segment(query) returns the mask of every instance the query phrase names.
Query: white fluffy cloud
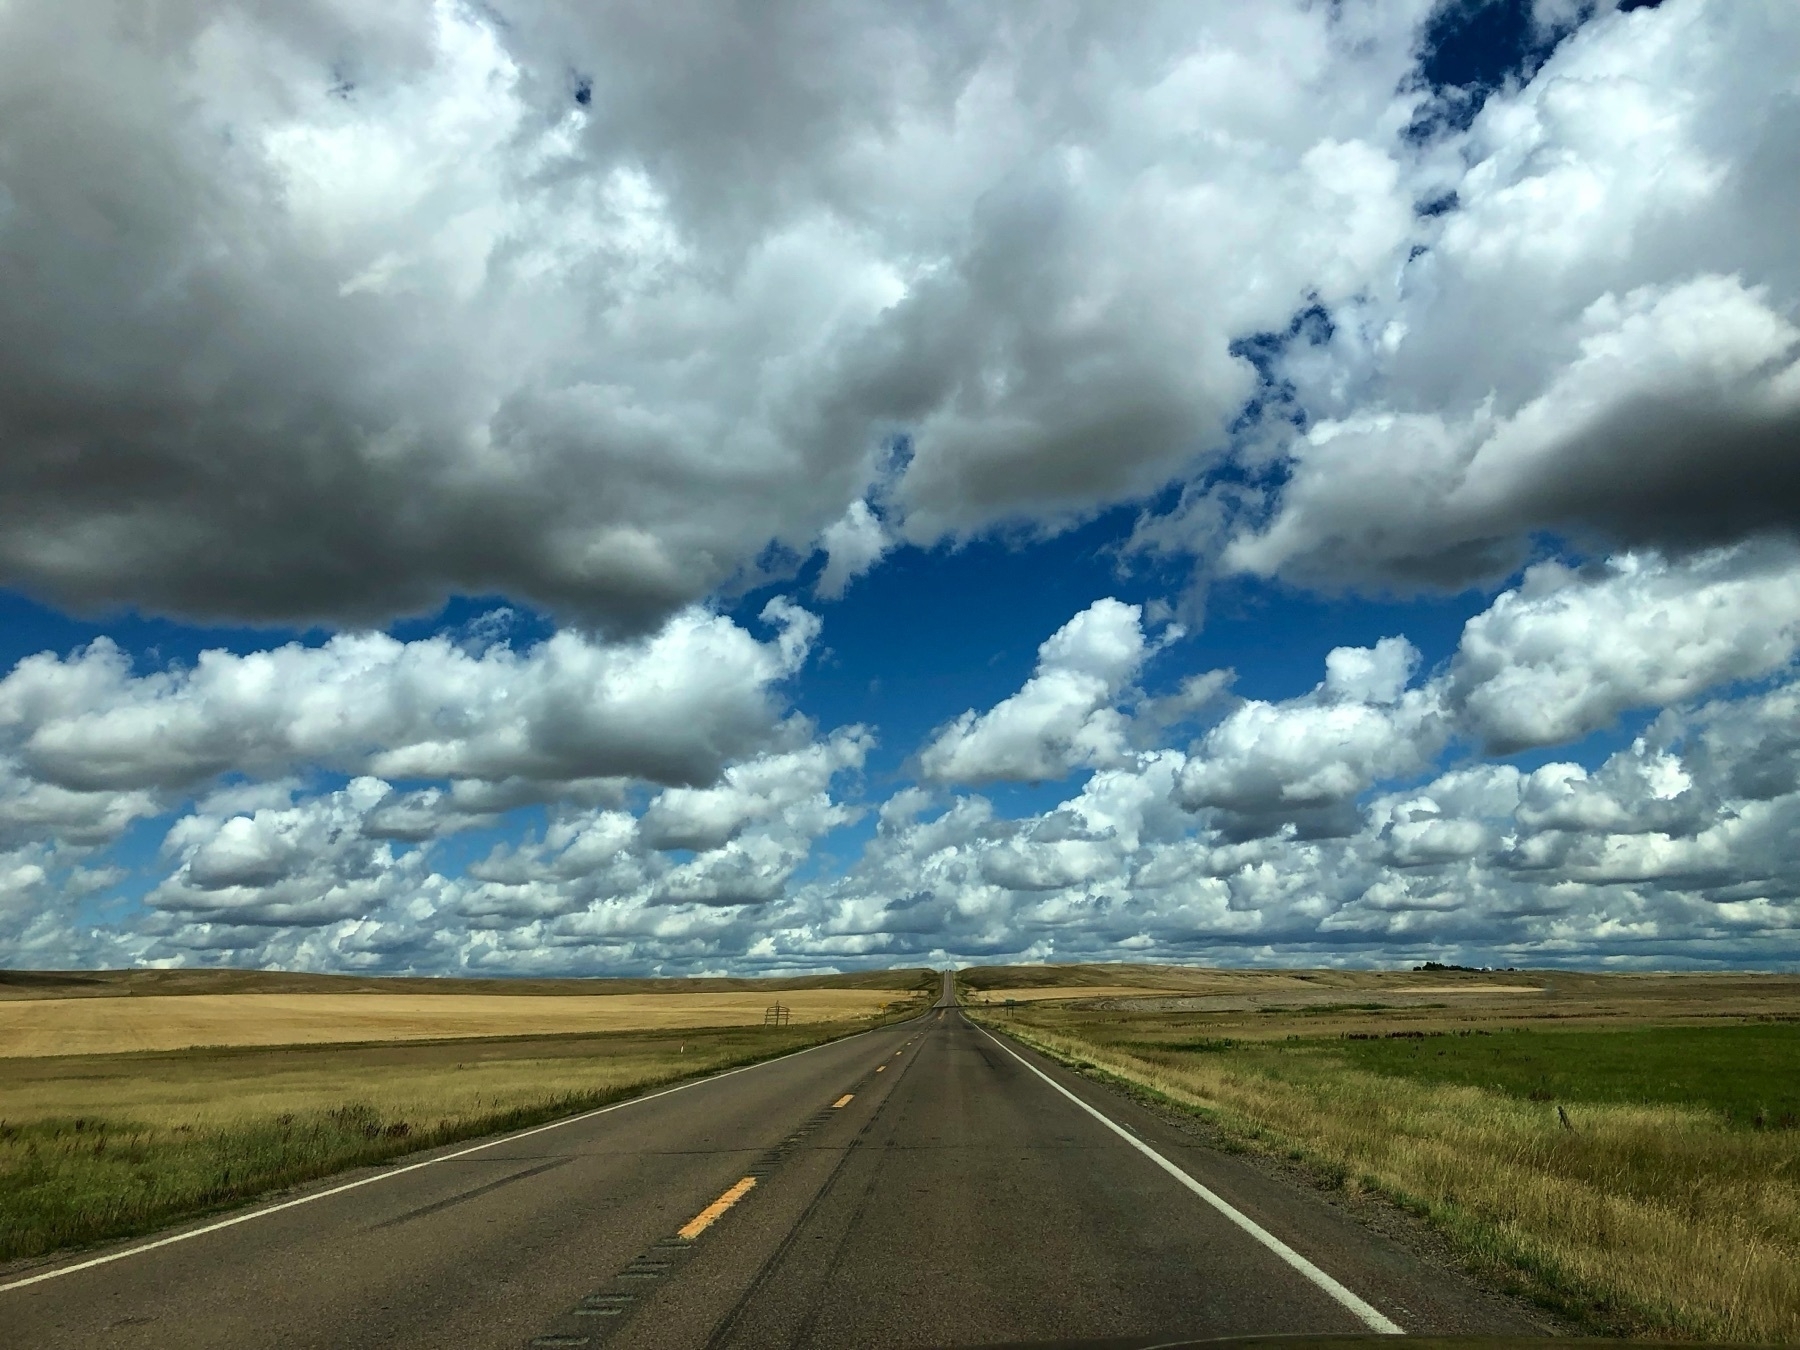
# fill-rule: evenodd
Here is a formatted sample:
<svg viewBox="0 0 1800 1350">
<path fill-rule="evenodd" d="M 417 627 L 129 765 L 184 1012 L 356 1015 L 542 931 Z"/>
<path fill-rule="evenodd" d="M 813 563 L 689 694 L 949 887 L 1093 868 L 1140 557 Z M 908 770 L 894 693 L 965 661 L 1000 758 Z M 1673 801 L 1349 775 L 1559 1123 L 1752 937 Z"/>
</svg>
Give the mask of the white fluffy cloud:
<svg viewBox="0 0 1800 1350">
<path fill-rule="evenodd" d="M 117 885 L 124 875 L 118 868 L 83 866 L 79 850 L 68 850 L 40 842 L 0 851 L 0 952 L 10 968 L 67 968 L 116 963 L 120 955 L 137 943 L 116 933 L 100 935 L 76 922 L 76 909 L 83 900 Z"/>
<path fill-rule="evenodd" d="M 836 796 L 837 779 L 860 770 L 873 741 L 860 727 L 836 732 L 825 742 L 732 765 L 713 789 L 669 789 L 653 799 L 640 817 L 620 809 L 563 813 L 541 835 L 498 847 L 468 871 L 472 884 L 456 902 L 459 911 L 480 925 L 508 927 L 535 921 L 561 924 L 572 934 L 627 922 L 632 915 L 654 910 L 682 910 L 690 922 L 711 928 L 717 920 L 694 917 L 696 908 L 762 907 L 780 898 L 817 837 L 859 818 L 861 811 Z M 681 924 L 666 915 L 653 922 L 667 933 Z M 732 921 L 742 930 L 755 921 L 743 916 Z M 689 858 L 671 858 L 670 852 L 690 852 Z"/>
<path fill-rule="evenodd" d="M 112 791 L 15 784 L 9 818 L 26 841 L 34 810 L 67 822 L 64 852 L 24 841 L 0 940 L 10 953 L 86 950 L 96 959 L 215 959 L 344 967 L 496 970 L 809 965 L 990 955 L 1335 956 L 1463 953 L 1577 959 L 1606 948 L 1651 958 L 1700 950 L 1749 952 L 1795 925 L 1786 857 L 1800 824 L 1792 662 L 1800 613 L 1792 551 L 1769 544 L 1714 551 L 1678 562 L 1639 553 L 1584 572 L 1544 565 L 1470 621 L 1454 657 L 1432 672 L 1403 638 L 1329 651 L 1319 685 L 1297 699 L 1224 701 L 1221 672 L 1187 677 L 1160 699 L 1138 689 L 1151 649 L 1137 607 L 1096 601 L 1043 643 L 1035 673 L 1017 695 L 941 730 L 920 756 L 938 780 L 1087 777 L 1058 807 L 1008 820 L 981 798 L 903 786 L 880 808 L 873 839 L 836 879 L 799 880 L 824 838 L 862 815 L 854 791 L 874 738 L 861 726 L 787 744 L 804 729 L 773 714 L 759 722 L 763 748 L 721 764 L 711 781 L 650 791 L 604 776 L 545 783 L 507 774 L 402 787 L 370 774 L 320 793 L 299 777 L 244 781 L 242 766 L 167 829 L 164 878 L 145 897 L 150 917 L 110 936 L 77 926 L 68 896 L 106 879 L 83 868 L 81 851 L 156 810 L 189 770 Z M 1447 747 L 1499 740 L 1538 744 L 1579 737 L 1632 708 L 1668 706 L 1640 741 L 1595 768 L 1556 761 L 1526 773 L 1506 763 L 1437 769 Z M 185 677 L 133 677 L 101 669 L 80 700 L 54 704 L 30 678 L 0 688 L 18 728 L 84 717 L 135 680 L 153 680 L 178 729 L 196 693 Z M 435 840 L 549 796 L 551 818 L 463 869 L 445 869 Z M 731 629 L 726 643 L 773 680 L 802 656 L 812 630 L 789 611 L 786 649 Z M 431 657 L 467 674 L 489 659 L 531 665 L 535 653 L 475 656 L 440 643 Z M 1210 709 L 1213 718 L 1184 749 L 1144 741 Z M 1707 705 L 1693 701 L 1721 683 L 1774 678 L 1774 688 Z M 349 741 L 243 739 L 270 773 L 297 761 L 256 747 Z M 293 658 L 337 662 L 343 643 Z M 243 706 L 207 684 L 215 711 Z M 175 764 L 195 762 L 175 736 Z"/>
<path fill-rule="evenodd" d="M 402 796 L 380 778 L 360 777 L 333 791 L 309 794 L 297 783 L 231 784 L 205 796 L 169 827 L 161 851 L 168 873 L 144 898 L 149 914 L 125 934 L 82 933 L 70 923 L 73 900 L 121 877 L 85 869 L 39 844 L 7 856 L 18 865 L 0 873 L 0 946 L 17 960 L 80 943 L 115 960 L 191 959 L 199 953 L 240 963 L 383 968 L 557 969 L 562 961 L 591 964 L 599 950 L 636 963 L 666 959 L 679 948 L 704 961 L 741 956 L 759 923 L 755 912 L 780 901 L 818 836 L 858 819 L 860 809 L 837 798 L 835 780 L 858 771 L 872 742 L 853 728 L 814 745 L 733 765 L 713 796 L 682 788 L 660 794 L 640 816 L 623 807 L 558 808 L 545 829 L 493 847 L 486 858 L 464 869 L 444 871 L 429 830 L 395 831 L 390 818 Z M 685 858 L 667 857 L 668 849 L 697 849 Z M 444 833 L 441 815 L 428 817 Z"/>
<path fill-rule="evenodd" d="M 373 778 L 354 779 L 346 788 L 285 807 L 266 806 L 245 814 L 214 814 L 205 807 L 176 821 L 163 847 L 178 863 L 173 873 L 147 897 L 151 907 L 191 920 L 270 927 L 307 927 L 368 916 L 415 888 L 425 875 L 424 855 L 416 850 L 399 854 L 391 842 L 363 834 L 362 818 L 387 795 L 388 785 Z"/>
<path fill-rule="evenodd" d="M 1451 731 L 1437 687 L 1406 689 L 1420 656 L 1404 638 L 1386 638 L 1372 648 L 1338 648 L 1328 654 L 1326 679 L 1308 696 L 1278 704 L 1255 700 L 1242 703 L 1206 734 L 1180 777 L 1177 797 L 1189 809 L 1219 808 L 1241 818 L 1244 828 L 1268 830 L 1299 822 L 1312 831 L 1340 832 L 1354 799 L 1378 781 L 1417 774 L 1432 764 Z"/>
<path fill-rule="evenodd" d="M 66 908 L 46 902 L 36 924 L 0 923 L 0 942 L 17 960 L 52 943 L 128 961 L 202 950 L 250 964 L 297 960 L 326 965 L 453 961 L 469 939 L 469 915 L 567 912 L 599 896 L 644 896 L 653 880 L 719 904 L 775 895 L 816 836 L 855 816 L 829 794 L 833 775 L 860 767 L 872 740 L 858 727 L 813 744 L 807 722 L 786 712 L 784 684 L 802 665 L 819 628 L 815 617 L 780 599 L 763 612 L 774 633 L 765 641 L 720 616 L 685 610 L 648 637 L 609 643 L 566 630 L 522 652 L 489 641 L 463 646 L 445 636 L 409 642 L 366 632 L 246 654 L 207 650 L 193 666 L 136 673 L 126 653 L 103 639 L 62 659 L 48 652 L 22 661 L 0 684 L 0 847 L 14 842 L 33 860 L 16 876 L 15 896 L 84 895 L 85 855 L 115 842 L 132 823 L 165 815 L 198 790 L 200 798 L 165 830 L 166 875 L 149 889 L 135 947 L 82 936 Z M 462 876 L 439 873 L 432 841 L 468 828 L 497 825 L 515 808 L 548 802 L 562 821 L 546 840 Z M 708 886 L 644 854 L 653 847 L 702 848 L 688 870 L 712 878 Z M 648 804 L 646 843 L 624 802 L 643 783 L 669 785 Z M 350 775 L 343 788 L 318 790 L 319 776 Z"/>
<path fill-rule="evenodd" d="M 640 834 L 652 848 L 714 850 L 734 839 L 749 823 L 772 818 L 809 804 L 820 814 L 829 814 L 832 808 L 827 789 L 838 774 L 860 769 L 874 741 L 862 727 L 853 727 L 836 732 L 826 741 L 789 753 L 769 755 L 727 767 L 720 782 L 708 788 L 674 788 L 663 791 L 651 802 L 640 823 Z M 820 833 L 826 827 L 821 821 L 812 832 Z"/>
<path fill-rule="evenodd" d="M 6 762 L 0 778 L 0 845 L 55 840 L 75 845 L 94 845 L 110 843 L 135 821 L 159 815 L 166 806 L 152 790 L 78 791 L 35 780 L 14 762 Z"/>
<path fill-rule="evenodd" d="M 1786 547 L 1718 550 L 1676 565 L 1656 556 L 1624 555 L 1609 561 L 1603 574 L 1589 579 L 1551 562 L 1530 569 L 1519 589 L 1505 592 L 1465 626 L 1448 689 L 1467 731 L 1499 751 L 1567 742 L 1609 725 L 1623 710 L 1681 703 L 1717 684 L 1766 676 L 1788 664 L 1800 643 L 1800 557 Z"/>
<path fill-rule="evenodd" d="M 1290 828 L 1246 840 L 1175 805 L 1184 756 L 1168 751 L 1132 769 L 1098 773 L 1081 792 L 1042 816 L 1008 822 L 979 797 L 962 797 L 937 814 L 915 797 L 891 817 L 848 876 L 797 895 L 776 945 L 864 956 L 1053 959 L 1366 960 L 1449 958 L 1501 963 L 1746 961 L 1783 964 L 1800 955 L 1800 897 L 1787 862 L 1800 832 L 1800 789 L 1792 764 L 1792 717 L 1800 689 L 1790 684 L 1763 695 L 1665 716 L 1651 732 L 1595 769 L 1555 762 L 1528 773 L 1506 763 L 1458 767 L 1401 792 L 1372 794 L 1354 813 L 1354 827 L 1333 837 L 1305 838 Z M 1758 733 L 1774 735 L 1788 772 L 1778 783 L 1744 767 L 1759 758 Z"/>
<path fill-rule="evenodd" d="M 1683 549 L 1800 527 L 1800 490 L 1792 450 L 1800 434 L 1800 258 L 1789 224 L 1800 209 L 1800 122 L 1791 75 L 1800 58 L 1800 23 L 1787 5 L 1673 0 L 1656 8 L 1600 16 L 1567 39 L 1531 81 L 1489 99 L 1467 133 L 1422 150 L 1414 170 L 1419 192 L 1446 205 L 1425 227 L 1391 300 L 1376 295 L 1333 311 L 1330 341 L 1290 343 L 1277 365 L 1294 401 L 1316 421 L 1288 447 L 1286 472 L 1267 519 L 1238 523 L 1221 553 L 1226 568 L 1324 584 L 1460 584 L 1501 578 L 1526 557 L 1535 533 L 1548 530 L 1585 542 Z"/>
<path fill-rule="evenodd" d="M 882 524 L 865 501 L 859 499 L 851 504 L 845 515 L 822 533 L 820 542 L 827 554 L 827 561 L 816 583 L 816 594 L 825 599 L 841 598 L 851 582 L 871 569 L 892 546 L 892 542 Z"/>
<path fill-rule="evenodd" d="M 1152 651 L 1141 626 L 1142 609 L 1110 598 L 1095 602 L 1040 645 L 1035 673 L 1019 691 L 983 713 L 968 710 L 939 732 L 919 756 L 922 775 L 936 782 L 1037 781 L 1062 778 L 1077 766 L 1097 767 L 1119 762 L 1128 755 L 1127 717 L 1114 706 Z"/>
<path fill-rule="evenodd" d="M 104 638 L 64 659 L 48 653 L 23 660 L 0 684 L 0 738 L 36 780 L 73 791 L 187 788 L 227 772 L 266 777 L 317 768 L 395 778 L 557 782 L 637 777 L 671 783 L 709 783 L 728 761 L 769 745 L 780 733 L 782 700 L 775 686 L 798 670 L 818 629 L 815 617 L 778 600 L 764 615 L 779 628 L 775 641 L 763 642 L 725 618 L 687 610 L 650 637 L 611 645 L 564 630 L 522 654 L 498 645 L 476 655 L 442 636 L 406 643 L 380 634 L 342 634 L 315 648 L 296 644 L 246 655 L 205 651 L 193 667 L 134 675 L 128 656 Z"/>
</svg>

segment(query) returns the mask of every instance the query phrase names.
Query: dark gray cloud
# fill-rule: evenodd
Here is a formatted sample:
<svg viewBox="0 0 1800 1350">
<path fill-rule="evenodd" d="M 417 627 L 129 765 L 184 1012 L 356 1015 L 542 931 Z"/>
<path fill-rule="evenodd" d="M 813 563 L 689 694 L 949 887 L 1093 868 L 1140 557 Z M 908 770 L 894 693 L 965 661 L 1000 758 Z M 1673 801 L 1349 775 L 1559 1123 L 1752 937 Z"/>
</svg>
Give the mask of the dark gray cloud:
<svg viewBox="0 0 1800 1350">
<path fill-rule="evenodd" d="M 1023 518 L 1053 524 L 1156 486 L 1211 449 L 1250 386 L 1231 337 L 1275 322 L 1300 295 L 1358 293 L 1408 218 L 1385 142 L 1423 1 L 1346 13 L 1304 4 L 1021 12 L 1009 7 L 866 3 L 733 6 L 410 3 L 373 13 L 334 3 L 173 5 L 142 21 L 31 0 L 0 13 L 0 581 L 80 609 L 136 605 L 183 615 L 271 622 L 361 623 L 433 608 L 449 593 L 513 595 L 587 622 L 638 630 L 783 556 L 805 553 L 871 489 L 884 492 L 900 535 L 919 543 Z M 884 480 L 888 444 L 905 434 L 913 453 L 897 481 Z M 1254 280 L 1240 264 L 1246 246 L 1266 256 Z"/>
<path fill-rule="evenodd" d="M 1795 526 L 1794 210 L 1800 104 L 1785 90 L 1798 39 L 1778 10 L 1691 0 L 1588 21 L 1521 88 L 1493 93 L 1469 128 L 1424 145 L 1401 135 L 1425 95 L 1410 77 L 1429 3 L 1152 6 L 1125 19 L 1103 5 L 1024 16 L 1010 7 L 860 3 L 740 7 L 405 4 L 376 13 L 313 0 L 284 7 L 175 5 L 142 25 L 36 2 L 0 14 L 0 579 L 60 603 L 267 621 L 361 622 L 432 608 L 450 593 L 512 594 L 590 622 L 635 629 L 826 542 L 833 593 L 898 539 L 924 544 L 1014 521 L 1049 528 L 1206 468 L 1236 438 L 1253 458 L 1279 449 L 1281 428 L 1238 421 L 1246 403 L 1313 419 L 1263 515 L 1235 513 L 1224 565 L 1319 584 L 1459 585 L 1505 575 L 1543 530 L 1601 542 L 1692 548 Z M 1286 332 L 1295 312 L 1329 315 L 1331 335 L 1252 365 L 1237 341 Z M 1217 522 L 1198 509 L 1143 539 L 1217 553 Z M 1413 203 L 1453 197 L 1455 208 L 1420 218 Z"/>
</svg>

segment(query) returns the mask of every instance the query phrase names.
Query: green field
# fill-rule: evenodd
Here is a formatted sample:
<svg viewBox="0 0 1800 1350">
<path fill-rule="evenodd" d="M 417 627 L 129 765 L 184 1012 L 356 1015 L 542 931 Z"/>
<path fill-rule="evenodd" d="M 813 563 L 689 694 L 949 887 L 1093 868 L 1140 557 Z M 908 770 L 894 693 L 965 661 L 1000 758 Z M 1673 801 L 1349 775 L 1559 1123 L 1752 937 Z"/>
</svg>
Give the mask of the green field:
<svg viewBox="0 0 1800 1350">
<path fill-rule="evenodd" d="M 1475 1035 L 1339 1040 L 1308 1048 L 1340 1056 L 1357 1069 L 1421 1081 L 1481 1088 L 1538 1101 L 1648 1103 L 1692 1106 L 1718 1112 L 1727 1123 L 1747 1128 L 1794 1128 L 1800 1124 L 1800 1023 L 1714 1027 L 1652 1027 L 1594 1031 L 1538 1031 L 1509 1029 Z"/>
</svg>

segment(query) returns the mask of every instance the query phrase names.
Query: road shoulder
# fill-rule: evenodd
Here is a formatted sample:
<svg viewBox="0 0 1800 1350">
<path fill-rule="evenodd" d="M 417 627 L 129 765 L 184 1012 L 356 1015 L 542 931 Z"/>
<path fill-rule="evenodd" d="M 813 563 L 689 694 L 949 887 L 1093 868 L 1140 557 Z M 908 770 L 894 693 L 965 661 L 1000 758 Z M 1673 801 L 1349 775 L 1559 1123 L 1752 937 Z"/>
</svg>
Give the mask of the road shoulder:
<svg viewBox="0 0 1800 1350">
<path fill-rule="evenodd" d="M 1399 1321 L 1408 1333 L 1440 1335 L 1500 1334 L 1517 1336 L 1578 1335 L 1582 1329 L 1473 1271 L 1431 1223 L 1372 1191 L 1351 1191 L 1297 1162 L 1247 1145 L 1204 1116 L 1158 1098 L 1155 1093 L 1109 1074 L 1076 1067 L 990 1026 L 1005 1044 L 1170 1159 L 1230 1203 Z"/>
</svg>

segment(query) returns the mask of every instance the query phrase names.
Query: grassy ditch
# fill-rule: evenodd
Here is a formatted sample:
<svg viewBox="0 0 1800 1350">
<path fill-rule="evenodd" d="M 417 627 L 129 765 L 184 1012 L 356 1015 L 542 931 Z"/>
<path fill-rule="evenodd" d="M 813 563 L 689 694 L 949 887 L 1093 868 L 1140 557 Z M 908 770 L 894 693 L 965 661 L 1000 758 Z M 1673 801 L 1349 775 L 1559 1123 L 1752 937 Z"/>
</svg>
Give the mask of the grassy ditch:
<svg viewBox="0 0 1800 1350">
<path fill-rule="evenodd" d="M 588 1035 L 379 1044 L 306 1046 L 0 1059 L 0 1262 L 133 1235 L 354 1167 L 385 1162 L 411 1152 L 541 1122 L 629 1097 L 664 1084 L 808 1047 L 872 1025 L 867 1018 L 858 1023 L 659 1030 Z M 889 1019 L 916 1013 L 921 1000 L 896 1002 Z"/>
<path fill-rule="evenodd" d="M 1800 1027 L 1790 1023 L 1568 1030 L 1439 1030 L 1249 1040 L 1209 1035 L 1200 1019 L 1022 1007 L 982 1018 L 1066 1060 L 1100 1070 L 1209 1117 L 1244 1144 L 1307 1162 L 1331 1184 L 1383 1193 L 1428 1218 L 1447 1234 L 1471 1268 L 1603 1331 L 1763 1343 L 1800 1341 L 1800 1129 L 1789 1127 L 1800 1066 Z"/>
</svg>

